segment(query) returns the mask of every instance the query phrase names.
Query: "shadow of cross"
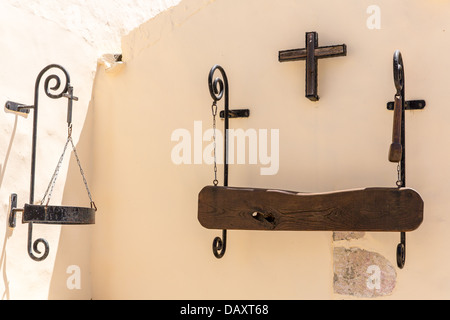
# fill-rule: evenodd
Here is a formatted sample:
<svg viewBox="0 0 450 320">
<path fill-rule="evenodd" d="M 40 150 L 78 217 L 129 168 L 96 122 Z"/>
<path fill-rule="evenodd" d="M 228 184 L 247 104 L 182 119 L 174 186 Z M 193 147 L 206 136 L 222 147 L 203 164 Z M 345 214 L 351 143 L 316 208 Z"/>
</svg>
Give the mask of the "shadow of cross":
<svg viewBox="0 0 450 320">
<path fill-rule="evenodd" d="M 306 60 L 306 89 L 305 96 L 312 101 L 318 101 L 319 99 L 317 87 L 318 61 L 321 58 L 328 58 L 342 56 L 346 56 L 347 52 L 346 44 L 321 47 L 318 46 L 318 36 L 317 32 L 306 32 L 306 48 L 300 49 L 295 49 L 279 51 L 279 62 Z"/>
</svg>

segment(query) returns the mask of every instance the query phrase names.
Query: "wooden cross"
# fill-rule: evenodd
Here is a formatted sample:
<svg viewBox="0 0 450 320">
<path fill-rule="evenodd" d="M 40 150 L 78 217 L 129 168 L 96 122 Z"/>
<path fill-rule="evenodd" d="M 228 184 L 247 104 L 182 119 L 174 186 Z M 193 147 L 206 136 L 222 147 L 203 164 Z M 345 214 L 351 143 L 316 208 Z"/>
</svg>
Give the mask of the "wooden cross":
<svg viewBox="0 0 450 320">
<path fill-rule="evenodd" d="M 279 54 L 279 62 L 306 60 L 306 97 L 312 101 L 318 101 L 319 97 L 317 91 L 318 58 L 326 58 L 342 56 L 346 56 L 347 52 L 347 49 L 345 44 L 321 47 L 318 46 L 318 36 L 317 32 L 306 32 L 306 48 L 302 49 L 296 49 L 280 51 Z"/>
</svg>

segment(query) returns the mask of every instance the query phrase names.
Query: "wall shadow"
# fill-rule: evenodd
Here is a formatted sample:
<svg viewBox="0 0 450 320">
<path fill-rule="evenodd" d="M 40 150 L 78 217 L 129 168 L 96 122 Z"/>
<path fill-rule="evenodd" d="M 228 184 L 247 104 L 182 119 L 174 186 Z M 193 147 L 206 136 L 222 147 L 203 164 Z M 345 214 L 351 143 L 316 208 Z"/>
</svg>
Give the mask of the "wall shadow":
<svg viewBox="0 0 450 320">
<path fill-rule="evenodd" d="M 6 248 L 8 240 L 13 234 L 13 230 L 9 227 L 6 219 L 5 228 L 5 236 L 3 241 L 3 245 L 0 257 L 0 268 L 2 271 L 2 279 L 4 283 L 4 291 L 1 295 L 0 300 L 9 300 L 10 298 L 9 282 L 7 272 L 7 255 Z M 11 151 L 17 128 L 18 120 L 18 115 L 15 115 L 14 125 L 12 131 L 10 140 L 5 157 L 4 161 L 0 166 L 0 187 L 2 186 L 6 171 Z M 7 214 L 10 210 L 10 207 L 7 208 Z M 8 213 L 7 216 L 8 219 Z"/>
<path fill-rule="evenodd" d="M 70 226 L 61 226 L 61 230 L 57 250 L 53 272 L 49 288 L 48 300 L 86 300 L 92 298 L 90 271 L 90 254 L 92 227 L 91 225 L 74 225 Z M 70 158 L 68 170 L 63 193 L 62 205 L 82 207 L 89 207 L 90 203 L 76 159 L 72 150 L 70 150 Z M 74 141 L 80 161 L 88 183 L 89 188 L 92 188 L 93 172 L 92 168 L 93 160 L 93 147 L 92 142 L 93 122 L 92 102 L 89 103 L 85 121 L 83 125 L 78 143 Z M 75 122 L 74 124 L 73 131 L 81 129 Z"/>
</svg>

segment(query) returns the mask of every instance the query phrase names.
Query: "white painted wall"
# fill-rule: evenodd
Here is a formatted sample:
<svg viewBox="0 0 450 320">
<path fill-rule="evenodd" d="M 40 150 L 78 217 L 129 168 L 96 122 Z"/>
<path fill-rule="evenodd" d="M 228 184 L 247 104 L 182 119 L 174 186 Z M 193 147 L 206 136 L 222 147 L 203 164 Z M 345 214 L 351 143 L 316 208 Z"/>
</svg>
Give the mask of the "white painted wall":
<svg viewBox="0 0 450 320">
<path fill-rule="evenodd" d="M 251 108 L 251 118 L 230 121 L 230 128 L 280 129 L 280 168 L 275 176 L 260 176 L 260 165 L 230 165 L 230 185 L 321 192 L 373 186 L 394 187 L 397 179 L 396 164 L 390 163 L 387 156 L 392 134 L 392 112 L 386 110 L 386 103 L 394 98 L 392 59 L 395 49 L 401 49 L 406 68 L 406 99 L 426 99 L 427 107 L 424 111 L 407 112 L 407 185 L 417 190 L 425 201 L 425 219 L 419 230 L 407 234 L 407 258 L 405 270 L 397 270 L 396 287 L 384 299 L 448 298 L 450 294 L 448 234 L 450 205 L 447 194 L 450 187 L 448 105 L 449 35 L 449 1 L 383 0 L 377 2 L 381 10 L 381 29 L 372 29 L 371 11 L 366 11 L 374 2 L 355 0 L 346 1 L 184 0 L 178 5 L 139 27 L 123 39 L 124 67 L 119 73 L 108 74 L 100 67 L 95 82 L 92 107 L 88 116 L 92 123 L 90 134 L 82 137 L 82 142 L 93 146 L 94 189 L 103 212 L 94 228 L 92 268 L 93 298 L 165 299 L 345 299 L 333 291 L 333 252 L 335 247 L 355 247 L 378 254 L 395 266 L 395 249 L 400 238 L 398 233 L 369 233 L 359 239 L 333 242 L 331 232 L 274 232 L 229 231 L 227 252 L 222 260 L 215 260 L 211 250 L 212 239 L 222 232 L 204 229 L 197 220 L 197 195 L 204 186 L 212 184 L 213 166 L 206 164 L 175 165 L 170 155 L 177 142 L 171 141 L 172 132 L 181 128 L 194 135 L 195 121 L 202 121 L 204 131 L 212 127 L 211 100 L 207 85 L 208 72 L 214 64 L 221 64 L 226 70 L 230 83 L 230 103 L 232 108 Z M 307 31 L 318 31 L 320 46 L 347 43 L 348 56 L 319 61 L 319 102 L 314 103 L 304 98 L 305 62 L 278 63 L 278 50 L 304 47 Z M 364 284 L 370 283 L 371 274 L 363 270 Z M 219 179 L 222 184 L 222 169 L 219 165 Z"/>
<path fill-rule="evenodd" d="M 83 128 L 91 97 L 92 84 L 98 60 L 104 53 L 120 53 L 120 38 L 146 20 L 177 2 L 172 0 L 162 1 L 115 0 L 97 1 L 69 0 L 48 1 L 32 0 L 1 0 L 0 8 L 0 105 L 10 100 L 29 104 L 33 104 L 34 84 L 38 74 L 47 64 L 56 63 L 63 65 L 71 75 L 71 81 L 80 100 L 74 104 L 74 139 L 76 144 Z M 20 207 L 28 200 L 31 151 L 32 117 L 25 118 L 4 112 L 0 117 L 1 134 L 0 139 L 0 224 L 0 299 L 91 299 L 90 262 L 90 237 L 91 227 L 67 227 L 35 225 L 33 238 L 43 237 L 50 243 L 50 255 L 44 262 L 31 261 L 27 253 L 27 226 L 20 223 L 20 215 L 16 229 L 10 230 L 7 226 L 9 195 L 14 192 L 18 194 Z M 39 123 L 36 187 L 36 201 L 42 197 L 64 146 L 67 130 L 65 122 L 67 102 L 63 100 L 51 101 L 41 92 Z M 70 155 L 66 155 L 55 189 L 52 200 L 53 204 L 80 205 L 88 204 L 79 173 L 75 172 L 73 183 L 68 181 L 72 175 L 68 171 Z M 79 266 L 81 274 L 81 289 L 69 290 L 66 283 L 73 265 Z M 89 169 L 89 153 L 80 148 L 79 153 L 89 181 L 93 176 Z M 68 191 L 66 185 L 81 187 L 79 193 Z M 73 156 L 70 163 L 74 164 Z"/>
<path fill-rule="evenodd" d="M 407 268 L 397 272 L 397 284 L 389 298 L 449 298 L 448 201 L 449 153 L 445 146 L 448 133 L 447 83 L 448 19 L 449 1 L 377 1 L 381 9 L 381 29 L 368 29 L 370 2 L 353 0 L 343 5 L 341 1 L 186 0 L 148 22 L 141 23 L 179 1 L 82 1 L 6 0 L 0 2 L 0 101 L 32 102 L 34 82 L 39 71 L 49 63 L 59 63 L 68 69 L 79 100 L 74 107 L 74 137 L 98 210 L 96 226 L 78 227 L 35 226 L 34 236 L 48 239 L 51 251 L 47 260 L 36 264 L 26 254 L 27 227 L 19 223 L 14 231 L 6 227 L 10 193 L 18 193 L 20 207 L 28 199 L 32 120 L 5 113 L 0 118 L 0 225 L 0 299 L 40 299 L 179 298 L 272 299 L 348 298 L 333 293 L 333 250 L 336 246 L 355 247 L 376 252 L 394 264 L 398 234 L 377 233 L 336 245 L 329 232 L 229 232 L 228 252 L 222 261 L 213 258 L 210 242 L 220 231 L 205 230 L 197 221 L 197 193 L 205 185 L 212 183 L 212 165 L 174 165 L 170 156 L 175 143 L 170 138 L 173 131 L 182 128 L 193 131 L 195 121 L 202 121 L 205 131 L 211 123 L 209 94 L 206 79 L 212 64 L 223 64 L 230 79 L 231 107 L 250 107 L 252 114 L 250 119 L 231 121 L 233 128 L 280 129 L 280 169 L 276 176 L 260 176 L 260 166 L 235 165 L 230 168 L 230 184 L 318 192 L 368 186 L 394 186 L 396 166 L 387 162 L 387 150 L 391 139 L 392 113 L 385 110 L 385 101 L 393 99 L 392 53 L 401 48 L 406 65 L 407 99 L 427 99 L 427 110 L 407 113 L 408 185 L 419 191 L 425 201 L 425 220 L 420 229 L 408 235 Z M 347 43 L 349 56 L 319 62 L 319 104 L 304 99 L 304 62 L 280 64 L 277 59 L 278 50 L 303 47 L 306 31 L 319 31 L 319 44 Z M 65 102 L 51 103 L 44 99 L 40 115 L 36 198 L 44 192 L 66 139 Z M 73 158 L 64 162 L 53 198 L 56 203 L 83 205 L 88 201 Z M 123 51 L 125 64 L 120 68 L 95 71 L 100 55 Z M 434 51 L 423 45 L 423 38 L 440 47 Z M 73 286 L 75 272 L 80 271 L 81 287 Z"/>
<path fill-rule="evenodd" d="M 62 28 L 81 37 L 91 46 L 97 49 L 98 53 L 120 52 L 121 48 L 121 38 L 129 32 L 141 24 L 162 11 L 178 3 L 181 0 L 130 0 L 122 1 L 112 0 L 106 1 L 66 0 L 62 1 L 54 0 L 8 0 L 7 3 L 23 11 L 53 22 Z"/>
</svg>

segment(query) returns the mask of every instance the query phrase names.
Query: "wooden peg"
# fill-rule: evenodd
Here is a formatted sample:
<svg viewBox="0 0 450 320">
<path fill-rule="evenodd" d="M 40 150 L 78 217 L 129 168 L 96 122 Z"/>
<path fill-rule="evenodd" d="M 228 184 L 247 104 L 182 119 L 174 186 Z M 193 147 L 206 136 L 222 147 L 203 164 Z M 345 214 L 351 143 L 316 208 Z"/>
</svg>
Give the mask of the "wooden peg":
<svg viewBox="0 0 450 320">
<path fill-rule="evenodd" d="M 393 128 L 392 143 L 390 147 L 389 154 L 389 162 L 400 162 L 402 159 L 402 153 L 401 134 L 402 112 L 402 97 L 396 94 L 394 102 L 394 113 Z"/>
</svg>

